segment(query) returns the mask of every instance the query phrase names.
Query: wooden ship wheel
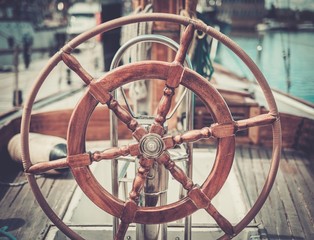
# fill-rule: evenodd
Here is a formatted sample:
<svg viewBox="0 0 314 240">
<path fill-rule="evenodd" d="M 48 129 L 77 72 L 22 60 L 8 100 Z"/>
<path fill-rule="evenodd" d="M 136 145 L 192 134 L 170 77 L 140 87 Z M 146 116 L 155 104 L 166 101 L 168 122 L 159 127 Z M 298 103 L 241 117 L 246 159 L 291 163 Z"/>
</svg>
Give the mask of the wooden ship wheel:
<svg viewBox="0 0 314 240">
<path fill-rule="evenodd" d="M 255 64 L 240 47 L 225 35 L 200 21 L 176 15 L 159 13 L 153 13 L 124 17 L 104 23 L 91 30 L 80 35 L 72 40 L 50 59 L 46 67 L 42 70 L 25 105 L 21 128 L 22 137 L 23 165 L 29 182 L 36 198 L 44 212 L 59 229 L 72 239 L 83 239 L 79 235 L 69 228 L 52 210 L 41 193 L 34 176 L 50 169 L 69 167 L 74 175 L 76 182 L 93 203 L 106 212 L 121 220 L 114 239 L 123 239 L 130 223 L 151 224 L 158 224 L 177 220 L 190 215 L 200 209 L 204 209 L 217 223 L 224 233 L 220 239 L 231 239 L 239 233 L 252 221 L 263 205 L 273 185 L 279 163 L 281 147 L 281 136 L 279 116 L 274 98 L 268 85 L 263 75 Z M 179 48 L 173 62 L 166 62 L 149 60 L 123 65 L 108 72 L 97 80 L 85 70 L 71 53 L 77 46 L 98 34 L 132 23 L 144 22 L 146 21 L 159 21 L 176 23 L 186 27 L 181 39 Z M 236 121 L 232 118 L 228 107 L 221 95 L 207 80 L 189 68 L 184 67 L 185 56 L 193 37 L 195 31 L 200 31 L 218 40 L 232 50 L 249 68 L 257 80 L 265 96 L 268 106 L 269 112 L 247 119 Z M 73 111 L 68 128 L 67 140 L 68 156 L 64 159 L 48 162 L 32 164 L 29 153 L 29 146 L 28 139 L 32 107 L 35 98 L 42 84 L 51 71 L 61 60 L 83 80 L 87 87 L 86 92 Z M 273 149 L 271 165 L 263 188 L 254 205 L 238 224 L 233 225 L 212 205 L 212 200 L 224 185 L 232 166 L 235 152 L 235 133 L 256 126 L 271 125 L 273 129 Z M 143 127 L 111 94 L 114 90 L 124 85 L 142 79 L 155 79 L 164 80 L 165 87 L 163 91 L 163 95 L 158 105 L 154 122 L 149 129 Z M 99 103 L 107 106 L 128 128 L 137 142 L 126 146 L 110 148 L 102 152 L 85 152 L 85 134 L 89 119 L 95 108 Z M 214 123 L 201 129 L 194 129 L 178 135 L 165 135 L 164 124 L 176 90 L 180 84 L 194 92 L 204 103 L 214 119 Z M 194 142 L 206 138 L 216 138 L 218 146 L 213 168 L 202 185 L 195 184 L 177 164 L 171 159 L 168 150 L 183 143 Z M 95 162 L 110 160 L 120 156 L 137 156 L 140 164 L 127 200 L 123 201 L 114 196 L 101 186 L 92 173 L 89 166 Z M 180 183 L 187 192 L 186 197 L 168 205 L 153 207 L 143 207 L 138 205 L 139 195 L 149 171 L 155 162 L 165 167 L 176 181 Z"/>
</svg>

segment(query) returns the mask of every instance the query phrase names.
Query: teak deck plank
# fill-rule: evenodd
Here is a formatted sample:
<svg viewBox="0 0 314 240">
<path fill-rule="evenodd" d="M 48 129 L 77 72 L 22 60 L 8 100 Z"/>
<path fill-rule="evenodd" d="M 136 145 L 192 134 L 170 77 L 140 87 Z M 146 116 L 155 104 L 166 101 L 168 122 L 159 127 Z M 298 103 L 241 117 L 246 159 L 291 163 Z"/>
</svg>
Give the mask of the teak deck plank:
<svg viewBox="0 0 314 240">
<path fill-rule="evenodd" d="M 262 158 L 260 154 L 259 149 L 251 147 L 252 148 L 247 148 L 250 152 L 252 159 L 251 161 L 253 166 L 253 172 L 255 176 L 257 184 L 256 189 L 258 189 L 258 193 L 260 193 L 265 182 L 265 180 L 267 176 L 267 172 L 269 168 L 270 163 L 268 158 Z M 259 213 L 256 218 L 256 221 L 261 221 L 259 222 L 264 224 L 260 227 L 264 227 L 264 225 L 265 225 L 269 226 L 267 230 L 267 231 L 276 232 L 275 226 L 277 226 L 271 222 L 275 220 L 276 219 L 271 219 L 268 217 L 273 215 L 273 211 L 269 208 L 265 206 L 270 206 L 272 203 L 272 196 L 271 196 L 266 200 L 265 204 Z M 256 201 L 256 196 L 255 199 Z"/>
<path fill-rule="evenodd" d="M 283 164 L 282 165 L 283 169 L 289 173 L 285 175 L 287 181 L 287 185 L 290 190 L 291 194 L 291 199 L 295 202 L 297 212 L 299 217 L 298 222 L 292 222 L 291 225 L 299 223 L 300 227 L 304 231 L 305 239 L 314 239 L 314 224 L 313 217 L 314 211 L 313 194 L 311 189 L 308 189 L 307 184 L 305 184 L 304 179 L 302 174 L 299 170 L 294 164 L 294 158 L 292 154 L 285 151 L 284 153 L 284 157 L 282 160 Z M 309 172 L 307 172 L 309 177 L 307 178 L 306 182 L 314 186 L 313 177 L 309 176 Z M 299 237 L 296 233 L 295 237 Z M 304 158 L 303 161 L 307 161 Z M 304 173 L 307 171 L 303 171 Z"/>
<path fill-rule="evenodd" d="M 285 203 L 290 202 L 288 203 L 292 202 L 292 206 L 286 205 L 285 208 L 286 213 L 288 222 L 292 232 L 292 236 L 296 238 L 297 239 L 304 239 L 305 237 L 301 224 L 300 224 L 302 216 L 299 213 L 302 208 L 300 208 L 294 204 L 300 204 L 296 202 L 297 195 L 298 196 L 299 195 L 299 191 L 297 186 L 295 186 L 295 181 L 298 180 L 294 178 L 295 174 L 299 174 L 293 165 L 289 163 L 291 160 L 289 161 L 285 152 L 283 152 L 281 161 L 281 165 L 280 167 L 281 171 L 285 173 L 284 176 L 285 181 L 289 194 L 288 198 L 291 200 L 285 199 Z"/>
<path fill-rule="evenodd" d="M 257 223 L 262 223 L 268 234 L 268 239 L 314 239 L 314 224 L 313 220 L 314 214 L 313 188 L 314 184 L 314 179 L 313 168 L 310 162 L 304 154 L 291 150 L 282 150 L 282 157 L 277 177 L 269 197 L 265 204 L 256 218 Z M 260 186 L 251 186 L 249 185 L 263 184 L 269 169 L 271 149 L 263 147 L 253 146 L 242 146 L 237 149 L 237 157 L 242 157 L 242 159 L 237 159 L 238 163 L 238 169 L 248 196 L 251 198 L 249 202 L 253 202 L 256 198 L 256 193 L 260 191 Z M 251 161 L 247 158 L 251 156 Z"/>
<path fill-rule="evenodd" d="M 241 168 L 240 175 L 241 177 L 242 175 L 242 180 L 243 186 L 246 191 L 249 203 L 250 208 L 253 204 L 255 199 L 257 198 L 258 194 L 256 187 L 257 186 L 256 181 L 254 174 L 251 174 L 251 172 L 253 167 L 250 154 L 247 149 L 240 146 L 240 147 L 237 148 L 236 155 L 238 159 L 236 160 L 238 166 L 240 170 Z M 252 183 L 254 184 L 249 184 Z"/>
<path fill-rule="evenodd" d="M 237 148 L 241 153 L 242 159 L 239 159 L 238 166 L 238 170 L 242 179 L 243 187 L 246 192 L 249 199 L 250 204 L 253 205 L 257 198 L 261 188 L 264 183 L 265 176 L 264 169 L 268 169 L 269 165 L 267 162 L 262 165 L 261 161 L 269 161 L 268 158 L 256 159 L 251 158 L 253 157 L 257 157 L 256 148 L 252 153 L 250 147 L 245 146 L 241 146 Z M 278 236 L 277 225 L 278 219 L 274 216 L 272 208 L 267 207 L 274 204 L 272 199 L 278 197 L 271 194 L 267 200 L 265 204 L 255 219 L 257 224 L 262 224 L 266 229 L 268 233 L 275 237 Z M 273 216 L 270 220 L 269 216 Z M 257 178 L 256 174 L 259 176 Z"/>
<path fill-rule="evenodd" d="M 304 155 L 303 153 L 299 152 L 291 151 L 290 154 L 292 158 L 293 161 L 292 161 L 298 170 L 300 175 L 299 182 L 300 180 L 300 185 L 304 187 L 302 188 L 306 193 L 309 197 L 311 203 L 314 203 L 314 187 L 313 189 L 314 181 L 314 176 L 313 172 L 314 170 L 313 166 L 309 161 Z M 312 210 L 311 215 L 314 216 L 314 209 L 310 209 Z M 287 152 L 286 150 L 285 153 Z"/>
<path fill-rule="evenodd" d="M 8 226 L 8 231 L 17 239 L 43 239 L 47 232 L 51 224 L 49 220 L 37 203 L 29 185 L 24 185 L 10 188 L 0 202 L 0 220 L 1 227 Z M 62 218 L 75 189 L 76 185 L 70 173 L 65 175 L 53 178 L 42 177 L 36 180 L 43 194 L 47 199 L 48 202 L 55 211 Z M 25 180 L 24 174 L 20 174 L 15 180 L 15 182 Z"/>
<path fill-rule="evenodd" d="M 288 237 L 296 237 L 298 236 L 303 237 L 302 229 L 298 221 L 298 215 L 291 195 L 294 191 L 287 185 L 291 184 L 287 178 L 286 173 L 283 169 L 286 167 L 283 159 L 281 159 L 280 166 L 277 176 L 278 181 L 275 181 L 274 188 L 278 193 L 276 200 L 281 202 L 282 209 L 281 213 L 282 213 L 281 219 L 278 219 L 280 228 L 278 232 L 279 238 Z M 266 150 L 266 152 L 269 157 L 270 153 Z M 283 228 L 286 231 L 282 231 Z"/>
</svg>

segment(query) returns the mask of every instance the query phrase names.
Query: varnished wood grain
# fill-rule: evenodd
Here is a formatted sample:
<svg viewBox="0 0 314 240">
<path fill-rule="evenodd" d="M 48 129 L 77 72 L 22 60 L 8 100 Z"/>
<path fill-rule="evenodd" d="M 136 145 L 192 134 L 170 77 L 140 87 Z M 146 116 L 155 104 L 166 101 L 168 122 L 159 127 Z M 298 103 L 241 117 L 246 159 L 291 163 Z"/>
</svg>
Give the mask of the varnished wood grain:
<svg viewBox="0 0 314 240">
<path fill-rule="evenodd" d="M 184 31 L 180 41 L 180 46 L 177 53 L 174 61 L 179 63 L 183 65 L 183 64 L 185 60 L 188 49 L 191 43 L 194 36 L 194 33 L 195 29 L 193 24 L 189 24 Z"/>
<path fill-rule="evenodd" d="M 115 113 L 118 118 L 119 119 L 134 133 L 133 136 L 139 141 L 143 136 L 146 132 L 146 131 L 143 127 L 139 125 L 138 121 L 134 118 L 133 118 L 129 112 L 118 103 L 118 101 L 112 98 L 107 102 L 108 107 Z"/>
<path fill-rule="evenodd" d="M 147 159 L 143 157 L 141 157 L 139 162 L 140 166 L 137 170 L 137 174 L 133 181 L 132 188 L 129 194 L 130 201 L 131 200 L 135 202 L 138 203 L 140 194 L 140 192 L 144 186 L 147 176 L 154 162 L 155 161 L 151 159 Z"/>
<path fill-rule="evenodd" d="M 80 77 L 85 83 L 85 84 L 89 85 L 93 78 L 81 65 L 77 59 L 72 55 L 68 53 L 64 52 L 61 53 L 62 59 L 66 65 Z"/>
<path fill-rule="evenodd" d="M 211 204 L 209 204 L 209 205 L 205 210 L 212 216 L 223 231 L 229 236 L 233 236 L 235 232 L 233 227 L 231 223 L 223 216 L 219 213 L 217 209 Z"/>
<path fill-rule="evenodd" d="M 171 160 L 169 155 L 165 153 L 159 158 L 159 160 L 158 161 L 163 164 L 164 164 L 165 168 L 171 173 L 174 178 L 175 179 L 182 185 L 184 189 L 188 190 L 188 191 L 192 189 L 193 185 L 194 185 L 192 179 L 188 178 L 186 174 L 181 168 L 177 166 L 175 162 Z"/>
<path fill-rule="evenodd" d="M 103 151 L 97 151 L 93 153 L 92 154 L 92 160 L 97 162 L 106 159 L 110 159 L 108 160 L 114 159 L 118 157 L 130 155 L 132 156 L 136 156 L 140 154 L 138 144 L 130 144 L 130 145 L 119 147 L 115 147 L 107 149 Z"/>
<path fill-rule="evenodd" d="M 165 87 L 164 92 L 164 93 L 157 108 L 157 116 L 155 117 L 155 121 L 157 125 L 163 126 L 164 122 L 166 121 L 166 117 L 169 111 L 171 106 L 171 102 L 174 94 L 174 90 L 173 88 Z"/>
<path fill-rule="evenodd" d="M 45 172 L 53 169 L 64 168 L 68 167 L 67 160 L 66 158 L 62 158 L 64 159 L 60 159 L 53 161 L 47 162 L 37 163 L 33 165 L 28 169 L 26 169 L 27 174 L 28 173 L 35 174 L 41 174 Z"/>
</svg>

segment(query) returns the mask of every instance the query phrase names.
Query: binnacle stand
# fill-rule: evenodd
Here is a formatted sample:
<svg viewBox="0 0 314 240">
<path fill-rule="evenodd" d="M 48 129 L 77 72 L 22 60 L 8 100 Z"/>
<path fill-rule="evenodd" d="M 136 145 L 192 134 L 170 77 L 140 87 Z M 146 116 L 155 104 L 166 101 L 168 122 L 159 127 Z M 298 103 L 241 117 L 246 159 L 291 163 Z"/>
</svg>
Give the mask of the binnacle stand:
<svg viewBox="0 0 314 240">
<path fill-rule="evenodd" d="M 115 239 L 123 239 L 128 228 L 131 223 L 149 224 L 159 224 L 177 220 L 190 215 L 202 208 L 212 216 L 224 233 L 220 239 L 230 239 L 238 234 L 252 221 L 263 205 L 272 187 L 278 168 L 280 156 L 281 142 L 280 122 L 276 104 L 270 89 L 262 73 L 244 51 L 231 40 L 221 33 L 199 21 L 171 14 L 152 13 L 119 18 L 102 24 L 90 31 L 83 33 L 71 41 L 52 57 L 39 76 L 35 85 L 25 105 L 22 122 L 22 143 L 24 168 L 35 196 L 43 210 L 55 225 L 69 237 L 73 239 L 83 239 L 79 235 L 69 228 L 52 210 L 41 193 L 35 179 L 35 175 L 50 169 L 69 166 L 78 184 L 91 201 L 104 211 L 120 219 Z M 83 42 L 96 35 L 124 25 L 144 21 L 165 21 L 177 23 L 186 26 L 175 59 L 172 63 L 157 61 L 144 61 L 125 65 L 114 69 L 98 79 L 92 77 L 71 54 L 71 51 Z M 32 105 L 39 89 L 47 76 L 59 61 L 63 61 L 88 85 L 88 89 L 74 110 L 69 124 L 67 140 L 68 150 L 68 158 L 50 162 L 32 164 L 29 155 L 28 138 Z M 217 39 L 232 50 L 249 68 L 257 80 L 267 101 L 269 112 L 255 117 L 237 121 L 233 120 L 228 107 L 219 92 L 201 76 L 190 69 L 184 67 L 186 53 L 196 30 L 201 31 Z M 255 126 L 271 125 L 273 129 L 273 151 L 271 164 L 267 178 L 263 188 L 255 203 L 239 223 L 233 225 L 212 205 L 212 200 L 224 185 L 232 166 L 235 150 L 235 136 L 236 132 Z M 86 153 L 85 148 L 85 133 L 89 119 L 98 103 L 105 104 L 129 129 L 137 142 L 123 147 L 113 147 L 102 152 Z M 165 87 L 152 125 L 147 130 L 125 109 L 119 103 L 111 93 L 125 84 L 142 79 L 157 79 L 165 81 Z M 175 91 L 180 84 L 187 88 L 199 96 L 214 119 L 214 123 L 201 129 L 189 130 L 184 133 L 173 136 L 164 134 L 164 126 Z M 172 160 L 168 150 L 184 143 L 188 143 L 211 137 L 217 139 L 217 151 L 213 168 L 202 185 L 195 184 L 177 164 Z M 126 155 L 137 156 L 140 164 L 127 200 L 121 200 L 111 194 L 101 186 L 94 176 L 89 167 L 95 161 L 109 160 Z M 174 203 L 157 207 L 146 207 L 138 206 L 139 196 L 148 174 L 154 163 L 164 166 L 169 172 L 187 191 L 187 196 Z"/>
<path fill-rule="evenodd" d="M 166 169 L 155 163 L 150 170 L 149 176 L 147 177 L 140 197 L 141 201 L 140 206 L 154 207 L 158 204 L 163 207 L 167 202 L 168 181 L 169 175 Z M 114 56 L 110 67 L 110 71 L 119 66 L 122 57 L 126 51 L 136 44 L 143 43 L 151 43 L 153 42 L 165 45 L 175 51 L 179 50 L 179 44 L 166 36 L 154 34 L 140 35 L 129 40 L 120 47 Z M 182 102 L 185 100 L 186 123 L 184 127 L 185 131 L 193 129 L 193 122 L 194 104 L 192 92 L 185 88 L 172 110 L 166 117 L 167 121 L 172 118 Z M 159 225 L 149 225 L 137 224 L 136 229 L 136 239 L 157 239 L 158 237 L 162 239 L 168 239 L 167 223 Z M 140 148 L 147 158 L 158 158 L 165 146 L 158 134 L 152 134 L 146 138 L 141 139 Z M 185 167 L 185 172 L 190 179 L 192 175 L 193 159 L 193 143 L 181 144 L 181 151 L 178 156 L 171 156 L 171 158 L 177 162 L 180 161 Z M 140 122 L 148 131 L 153 123 L 154 117 L 145 115 L 139 115 L 135 114 L 130 104 L 123 87 L 120 87 L 119 89 L 130 114 Z M 117 162 L 121 158 L 116 158 L 112 164 L 112 182 L 118 184 L 112 184 L 112 193 L 119 193 L 118 185 L 120 180 L 117 175 L 124 176 L 130 162 L 125 162 L 121 172 L 118 173 Z M 117 122 L 116 114 L 111 114 L 111 146 L 118 146 Z M 191 216 L 186 216 L 185 221 L 184 236 L 186 240 L 191 239 L 192 224 L 191 223 Z M 113 234 L 115 235 L 118 228 L 119 219 L 114 217 L 113 226 Z M 185 62 L 185 66 L 192 69 L 192 64 L 188 55 L 186 55 Z M 180 191 L 180 196 L 184 193 L 182 185 Z M 117 90 L 114 90 L 113 96 L 117 97 Z M 127 183 L 123 182 L 125 191 L 127 188 Z M 168 128 L 164 126 L 165 131 Z"/>
</svg>

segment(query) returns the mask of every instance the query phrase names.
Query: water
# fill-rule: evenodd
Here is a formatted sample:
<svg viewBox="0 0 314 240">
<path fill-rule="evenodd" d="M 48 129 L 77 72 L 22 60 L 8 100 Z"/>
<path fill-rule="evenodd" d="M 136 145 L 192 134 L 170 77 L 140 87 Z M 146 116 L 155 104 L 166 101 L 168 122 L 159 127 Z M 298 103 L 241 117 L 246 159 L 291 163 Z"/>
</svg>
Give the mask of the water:
<svg viewBox="0 0 314 240">
<path fill-rule="evenodd" d="M 289 93 L 294 96 L 300 98 L 309 102 L 314 103 L 314 32 L 287 32 L 274 31 L 262 34 L 252 33 L 237 33 L 235 32 L 227 35 L 231 38 L 243 48 L 246 52 L 257 64 L 265 76 L 271 87 L 284 92 L 288 93 L 287 84 L 287 75 L 285 69 L 285 62 L 283 58 L 283 51 L 287 55 L 289 47 L 290 49 L 290 75 L 291 85 Z M 231 70 L 242 76 L 253 79 L 252 75 L 245 65 L 229 50 L 225 47 L 220 47 L 217 57 L 218 57 L 217 61 Z M 261 45 L 263 49 L 260 53 L 260 58 L 257 49 L 257 45 Z"/>
</svg>

